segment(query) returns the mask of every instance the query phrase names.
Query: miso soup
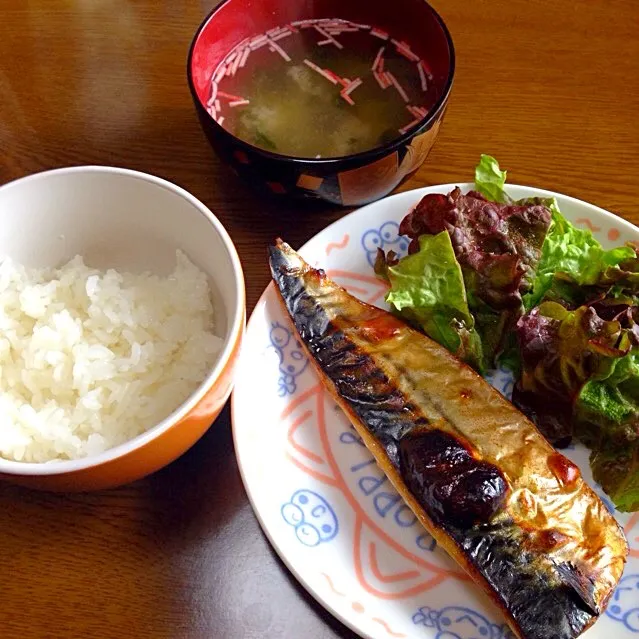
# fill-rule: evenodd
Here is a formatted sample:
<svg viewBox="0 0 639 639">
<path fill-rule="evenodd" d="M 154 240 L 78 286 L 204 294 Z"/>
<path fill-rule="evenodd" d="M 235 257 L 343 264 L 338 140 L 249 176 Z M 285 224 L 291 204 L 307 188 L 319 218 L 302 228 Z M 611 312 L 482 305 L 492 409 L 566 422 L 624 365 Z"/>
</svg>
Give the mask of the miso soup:
<svg viewBox="0 0 639 639">
<path fill-rule="evenodd" d="M 208 112 L 219 124 L 244 141 L 263 149 L 286 155 L 309 158 L 330 158 L 366 151 L 393 140 L 415 126 L 432 108 L 440 95 L 427 63 L 414 53 L 408 43 L 399 41 L 380 29 L 339 19 L 319 19 L 297 21 L 245 40 L 234 47 L 212 74 Z"/>
</svg>

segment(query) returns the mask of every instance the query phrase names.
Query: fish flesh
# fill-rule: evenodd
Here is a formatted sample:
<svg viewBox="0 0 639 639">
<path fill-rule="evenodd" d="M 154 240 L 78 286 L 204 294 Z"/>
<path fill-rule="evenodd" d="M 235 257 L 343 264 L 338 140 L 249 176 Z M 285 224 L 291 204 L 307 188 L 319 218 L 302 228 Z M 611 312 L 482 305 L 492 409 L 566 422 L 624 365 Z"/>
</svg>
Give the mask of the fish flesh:
<svg viewBox="0 0 639 639">
<path fill-rule="evenodd" d="M 549 444 L 530 421 L 476 373 L 435 342 L 386 311 L 361 302 L 330 280 L 323 271 L 311 267 L 289 246 L 280 240 L 270 248 L 270 270 L 284 305 L 322 381 L 342 409 L 386 475 L 428 531 L 499 606 L 519 639 L 571 639 L 585 631 L 602 613 L 621 576 L 627 553 L 627 542 L 620 527 L 599 498 L 584 481 L 578 468 Z"/>
</svg>

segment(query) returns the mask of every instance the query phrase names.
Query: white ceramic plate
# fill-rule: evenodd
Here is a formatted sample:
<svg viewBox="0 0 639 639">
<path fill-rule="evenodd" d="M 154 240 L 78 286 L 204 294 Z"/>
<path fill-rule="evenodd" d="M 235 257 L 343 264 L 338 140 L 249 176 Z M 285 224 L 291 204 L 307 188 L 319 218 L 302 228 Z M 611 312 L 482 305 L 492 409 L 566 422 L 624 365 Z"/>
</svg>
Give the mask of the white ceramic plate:
<svg viewBox="0 0 639 639">
<path fill-rule="evenodd" d="M 509 639 L 513 637 L 500 613 L 424 530 L 387 481 L 352 430 L 345 416 L 321 388 L 270 284 L 257 305 L 250 320 L 236 377 L 232 412 L 236 453 L 245 486 L 261 525 L 284 562 L 311 594 L 335 616 L 363 637 L 378 639 L 413 637 L 427 639 Z M 447 193 L 456 185 L 441 185 L 394 195 L 358 210 L 326 228 L 301 248 L 301 255 L 312 264 L 325 268 L 330 276 L 362 300 L 382 306 L 385 287 L 373 276 L 372 265 L 378 246 L 404 255 L 408 241 L 398 236 L 398 223 L 427 192 Z M 589 639 L 629 639 L 639 636 L 639 513 L 632 516 L 614 512 L 627 534 L 631 550 L 624 576 L 605 614 L 586 635 Z M 576 225 L 589 227 L 604 245 L 611 246 L 639 238 L 638 228 L 595 206 L 561 195 L 529 187 L 509 186 L 511 197 L 556 196 L 564 215 Z M 578 445 L 566 452 L 591 481 L 586 449 Z M 497 370 L 490 381 L 507 395 L 512 385 L 509 375 Z"/>
</svg>

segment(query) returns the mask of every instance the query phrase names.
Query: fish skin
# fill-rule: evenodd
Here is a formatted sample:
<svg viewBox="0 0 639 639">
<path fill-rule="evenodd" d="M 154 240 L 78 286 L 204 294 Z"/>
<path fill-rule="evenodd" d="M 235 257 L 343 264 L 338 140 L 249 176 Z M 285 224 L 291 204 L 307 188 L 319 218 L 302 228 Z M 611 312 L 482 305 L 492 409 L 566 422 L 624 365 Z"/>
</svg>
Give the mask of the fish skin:
<svg viewBox="0 0 639 639">
<path fill-rule="evenodd" d="M 600 500 L 583 481 L 577 468 L 552 448 L 531 423 L 474 372 L 450 355 L 445 349 L 385 311 L 360 302 L 309 265 L 284 242 L 269 248 L 272 275 L 289 315 L 324 384 L 344 410 L 386 474 L 429 531 L 501 608 L 517 636 L 523 639 L 572 639 L 588 628 L 603 611 L 622 573 L 628 546 L 622 531 Z M 480 464 L 499 471 L 509 486 L 488 519 L 470 522 L 441 515 L 440 502 L 427 502 L 437 486 L 427 480 L 421 483 L 409 473 L 401 452 L 409 438 L 435 430 L 441 431 L 471 452 L 471 459 L 437 458 L 448 470 L 451 483 Z M 444 480 L 439 488 L 445 493 L 449 487 Z M 415 371 L 415 362 L 425 370 Z"/>
</svg>

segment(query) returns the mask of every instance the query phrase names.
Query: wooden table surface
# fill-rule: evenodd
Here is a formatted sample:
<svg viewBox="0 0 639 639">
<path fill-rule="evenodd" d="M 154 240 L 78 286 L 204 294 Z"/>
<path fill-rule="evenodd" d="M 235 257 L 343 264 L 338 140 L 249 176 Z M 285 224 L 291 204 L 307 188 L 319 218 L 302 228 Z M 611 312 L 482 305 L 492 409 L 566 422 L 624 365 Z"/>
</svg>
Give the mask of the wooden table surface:
<svg viewBox="0 0 639 639">
<path fill-rule="evenodd" d="M 274 554 L 259 527 L 245 495 L 234 456 L 228 407 L 203 440 L 181 459 L 155 475 L 124 488 L 87 495 L 51 495 L 0 484 L 0 636 L 4 638 L 83 637 L 228 637 L 354 637 L 301 589 Z M 268 281 L 264 247 L 278 233 L 297 246 L 346 212 L 325 206 L 306 207 L 261 201 L 221 165 L 207 144 L 197 122 L 185 78 L 185 59 L 192 34 L 214 2 L 203 0 L 2 0 L 0 12 L 0 183 L 48 168 L 92 163 L 122 166 L 157 174 L 186 188 L 215 211 L 233 237 L 244 265 L 249 311 Z M 447 116 L 429 160 L 404 188 L 469 180 L 480 152 L 494 154 L 509 171 L 509 181 L 539 186 L 585 199 L 639 224 L 639 6 L 635 0 L 433 0 L 452 32 L 457 52 L 457 74 Z"/>
</svg>

